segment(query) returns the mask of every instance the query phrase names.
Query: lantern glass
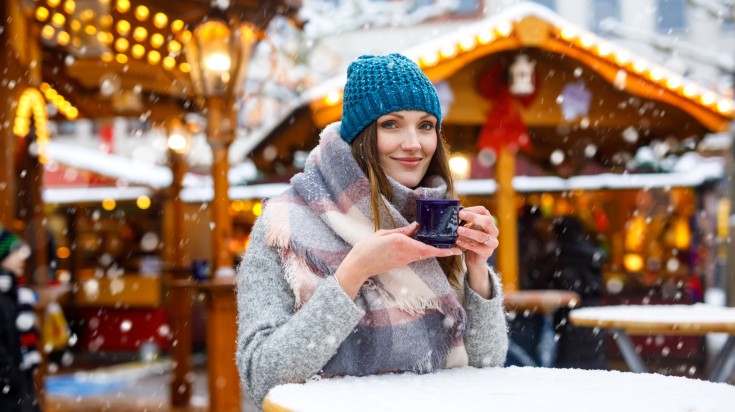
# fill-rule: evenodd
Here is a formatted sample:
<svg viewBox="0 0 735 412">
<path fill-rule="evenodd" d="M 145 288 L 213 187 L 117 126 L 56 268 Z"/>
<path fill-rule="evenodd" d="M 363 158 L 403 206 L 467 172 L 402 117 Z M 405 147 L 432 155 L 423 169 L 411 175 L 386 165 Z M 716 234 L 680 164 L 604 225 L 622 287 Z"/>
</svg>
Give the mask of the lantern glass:
<svg viewBox="0 0 735 412">
<path fill-rule="evenodd" d="M 174 119 L 169 126 L 168 135 L 168 140 L 167 142 L 169 149 L 178 154 L 186 155 L 190 149 L 190 135 L 182 122 L 177 119 Z"/>
<path fill-rule="evenodd" d="M 234 32 L 223 20 L 211 19 L 201 24 L 195 28 L 190 39 L 185 43 L 185 51 L 188 62 L 191 66 L 191 78 L 196 93 L 201 96 L 210 97 L 223 97 L 238 93 L 242 86 L 242 81 L 254 38 L 249 26 L 238 27 Z"/>
</svg>

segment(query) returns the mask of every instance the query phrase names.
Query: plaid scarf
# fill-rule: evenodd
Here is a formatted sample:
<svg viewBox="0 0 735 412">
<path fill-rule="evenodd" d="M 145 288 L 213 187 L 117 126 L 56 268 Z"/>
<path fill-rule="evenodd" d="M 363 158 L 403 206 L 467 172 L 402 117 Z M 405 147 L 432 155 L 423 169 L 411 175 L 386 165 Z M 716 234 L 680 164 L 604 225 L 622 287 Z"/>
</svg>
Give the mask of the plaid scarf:
<svg viewBox="0 0 735 412">
<path fill-rule="evenodd" d="M 442 368 L 467 365 L 467 357 L 463 340 L 467 325 L 466 313 L 436 259 L 426 259 L 373 276 L 363 286 L 354 302 L 365 311 L 365 315 L 353 332 L 341 344 L 322 372 L 327 375 L 362 375 L 398 371 L 425 373 Z M 320 279 L 333 275 L 342 261 L 357 242 L 374 232 L 369 181 L 354 159 L 349 145 L 339 137 L 339 122 L 326 127 L 322 134 L 319 146 L 312 151 L 307 160 L 304 171 L 291 179 L 291 188 L 282 195 L 266 202 L 263 217 L 266 228 L 266 242 L 278 250 L 282 259 L 286 279 L 294 292 L 296 312 L 311 297 Z M 426 179 L 426 186 L 410 189 L 389 178 L 394 192 L 394 201 L 387 204 L 390 217 L 381 210 L 381 228 L 390 229 L 391 217 L 397 227 L 404 226 L 416 218 L 416 198 L 445 198 L 446 182 L 437 175 Z"/>
</svg>

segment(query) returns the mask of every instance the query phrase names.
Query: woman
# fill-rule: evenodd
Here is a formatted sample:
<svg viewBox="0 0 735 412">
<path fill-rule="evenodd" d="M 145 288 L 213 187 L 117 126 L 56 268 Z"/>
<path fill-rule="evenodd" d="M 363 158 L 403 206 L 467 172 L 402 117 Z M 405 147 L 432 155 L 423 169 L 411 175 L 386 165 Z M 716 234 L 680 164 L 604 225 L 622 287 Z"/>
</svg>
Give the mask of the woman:
<svg viewBox="0 0 735 412">
<path fill-rule="evenodd" d="M 499 278 L 485 263 L 498 245 L 498 231 L 489 212 L 483 206 L 465 207 L 459 217 L 472 225 L 460 228 L 456 248 L 442 249 L 424 244 L 411 237 L 417 228 L 415 198 L 451 198 L 455 196 L 448 166 L 448 152 L 440 136 L 441 113 L 436 89 L 415 63 L 403 56 L 394 53 L 386 56 L 362 56 L 349 65 L 344 93 L 342 122 L 325 127 L 318 147 L 309 155 L 304 171 L 293 177 L 289 191 L 266 202 L 263 213 L 253 227 L 249 248 L 238 271 L 238 324 L 237 363 L 242 381 L 258 406 L 270 388 L 283 383 L 302 382 L 313 376 L 363 375 L 408 371 L 420 373 L 468 365 L 478 367 L 503 365 L 507 348 L 507 334 Z"/>
</svg>

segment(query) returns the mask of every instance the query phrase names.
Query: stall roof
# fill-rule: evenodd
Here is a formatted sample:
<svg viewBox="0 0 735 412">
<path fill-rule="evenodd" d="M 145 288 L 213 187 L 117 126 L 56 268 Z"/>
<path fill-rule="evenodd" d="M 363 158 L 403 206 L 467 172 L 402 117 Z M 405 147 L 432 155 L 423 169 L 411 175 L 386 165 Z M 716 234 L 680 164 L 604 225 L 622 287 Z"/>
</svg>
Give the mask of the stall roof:
<svg viewBox="0 0 735 412">
<path fill-rule="evenodd" d="M 454 102 L 445 118 L 445 126 L 481 127 L 492 104 L 477 93 L 472 79 L 489 65 L 522 52 L 530 55 L 544 73 L 542 93 L 531 106 L 521 108 L 521 114 L 531 136 L 533 152 L 528 154 L 531 159 L 550 170 L 549 155 L 557 149 L 565 150 L 567 161 L 586 158 L 585 148 L 592 142 L 596 150 L 594 157 L 601 165 L 620 166 L 619 153 L 633 154 L 638 147 L 647 145 L 656 139 L 664 140 L 672 138 L 679 142 L 692 138 L 696 141 L 708 133 L 727 131 L 735 114 L 733 101 L 639 56 L 609 41 L 576 26 L 544 7 L 534 3 L 523 3 L 511 7 L 491 17 L 402 51 L 419 64 L 433 82 L 448 82 L 455 93 Z M 318 142 L 318 130 L 341 117 L 341 100 L 345 77 L 344 73 L 306 91 L 302 98 L 309 102 L 309 110 L 295 109 L 284 126 L 250 141 L 248 147 L 253 148 L 252 157 L 259 168 L 267 168 L 269 164 L 262 152 L 269 146 L 287 154 L 293 148 L 309 150 Z M 557 101 L 564 85 L 580 79 L 584 80 L 586 86 L 595 93 L 586 124 L 581 118 L 566 120 Z M 471 141 L 450 141 L 451 148 L 471 151 Z"/>
<path fill-rule="evenodd" d="M 89 171 L 106 177 L 123 181 L 127 184 L 145 186 L 155 189 L 163 189 L 169 187 L 172 182 L 172 173 L 170 168 L 155 164 L 138 161 L 128 157 L 105 153 L 98 150 L 56 141 L 50 141 L 47 146 L 47 155 L 49 160 L 67 166 Z M 255 166 L 250 163 L 241 163 L 231 167 L 228 174 L 230 183 L 235 184 L 256 178 L 257 173 Z M 210 175 L 202 175 L 186 172 L 183 183 L 185 187 L 192 187 L 211 186 L 212 180 Z"/>
<path fill-rule="evenodd" d="M 735 114 L 733 101 L 686 79 L 615 44 L 575 25 L 543 6 L 534 3 L 526 2 L 508 8 L 491 17 L 413 47 L 403 53 L 418 63 L 432 81 L 438 82 L 446 79 L 471 62 L 488 55 L 505 51 L 529 48 L 536 48 L 583 62 L 616 87 L 643 98 L 657 100 L 681 107 L 688 113 L 714 132 L 727 130 Z M 317 86 L 307 92 L 317 125 L 321 127 L 341 118 L 341 95 L 346 78 L 344 74 Z"/>
<path fill-rule="evenodd" d="M 142 196 L 152 197 L 153 193 L 150 189 L 143 187 L 87 187 L 83 188 L 45 188 L 42 192 L 42 197 L 45 204 L 68 204 L 91 203 L 98 203 L 108 199 L 119 201 L 135 200 Z"/>
</svg>

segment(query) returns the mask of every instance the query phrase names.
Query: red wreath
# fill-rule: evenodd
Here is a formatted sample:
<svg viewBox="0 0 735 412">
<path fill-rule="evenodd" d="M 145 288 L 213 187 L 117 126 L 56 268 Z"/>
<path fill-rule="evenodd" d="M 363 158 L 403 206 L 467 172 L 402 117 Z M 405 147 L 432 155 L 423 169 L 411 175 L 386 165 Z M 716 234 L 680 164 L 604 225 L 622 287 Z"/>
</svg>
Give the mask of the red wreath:
<svg viewBox="0 0 735 412">
<path fill-rule="evenodd" d="M 495 154 L 499 153 L 501 147 L 506 147 L 514 154 L 519 148 L 526 151 L 532 149 L 527 129 L 516 107 L 516 101 L 526 107 L 532 103 L 536 96 L 538 88 L 538 81 L 534 79 L 535 86 L 533 93 L 523 96 L 515 96 L 510 93 L 507 80 L 507 66 L 502 64 L 495 64 L 483 72 L 478 77 L 478 90 L 485 98 L 491 101 L 493 105 L 480 132 L 477 144 L 479 150 L 491 149 Z"/>
</svg>

